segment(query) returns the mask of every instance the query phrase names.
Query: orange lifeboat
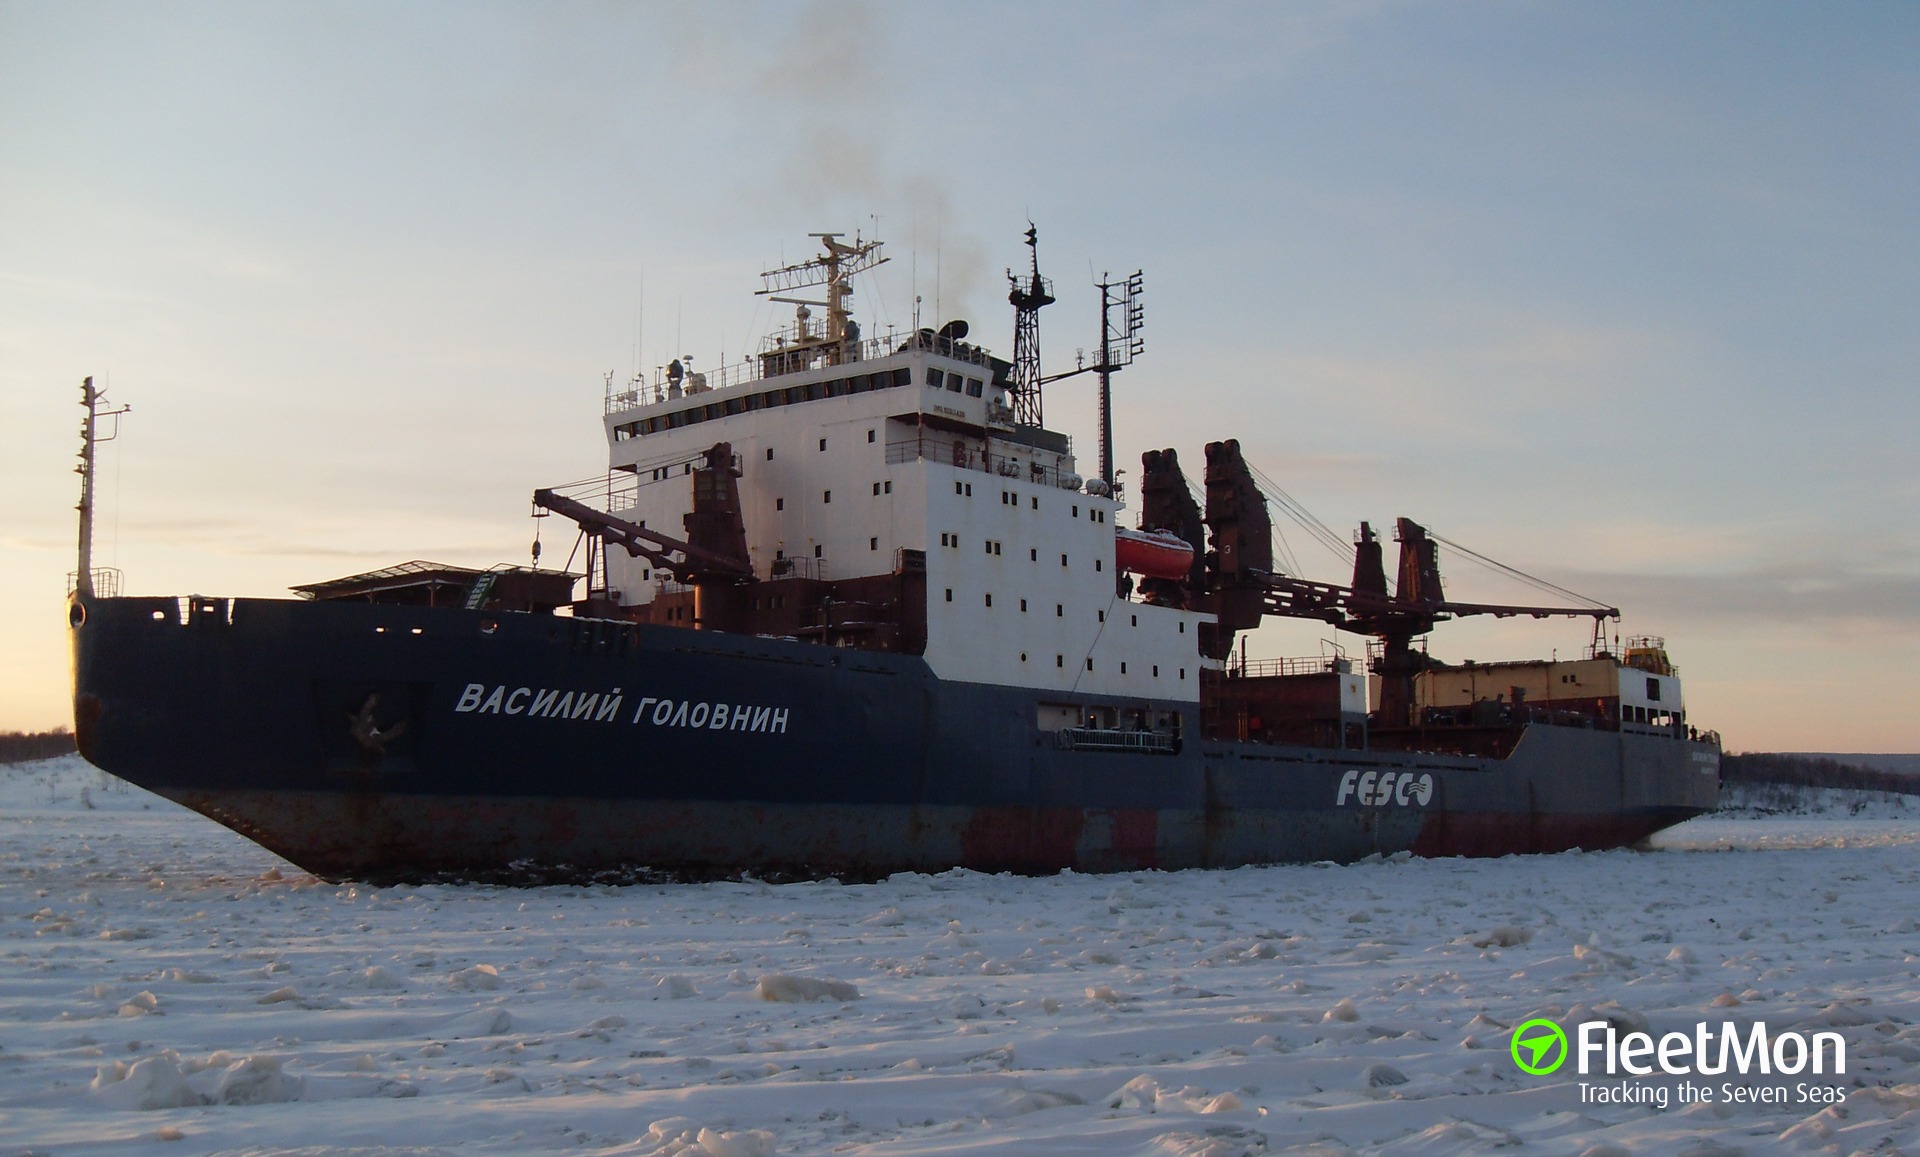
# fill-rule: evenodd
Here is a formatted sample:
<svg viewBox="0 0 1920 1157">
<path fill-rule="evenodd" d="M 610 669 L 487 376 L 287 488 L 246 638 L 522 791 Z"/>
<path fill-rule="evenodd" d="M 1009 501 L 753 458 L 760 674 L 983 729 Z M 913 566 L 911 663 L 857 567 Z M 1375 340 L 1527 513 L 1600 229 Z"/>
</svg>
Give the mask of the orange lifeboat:
<svg viewBox="0 0 1920 1157">
<path fill-rule="evenodd" d="M 1174 533 L 1166 530 L 1142 531 L 1119 527 L 1115 529 L 1117 565 L 1121 570 L 1148 577 L 1167 579 L 1184 579 L 1189 574 L 1193 559 L 1193 546 Z"/>
</svg>

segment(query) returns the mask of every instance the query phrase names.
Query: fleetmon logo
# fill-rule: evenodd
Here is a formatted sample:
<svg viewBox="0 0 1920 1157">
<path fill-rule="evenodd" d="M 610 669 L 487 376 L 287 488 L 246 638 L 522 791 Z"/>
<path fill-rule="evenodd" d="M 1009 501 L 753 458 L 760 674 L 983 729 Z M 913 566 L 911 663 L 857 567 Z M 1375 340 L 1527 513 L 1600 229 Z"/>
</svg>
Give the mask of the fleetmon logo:
<svg viewBox="0 0 1920 1157">
<path fill-rule="evenodd" d="M 1518 1067 L 1529 1074 L 1544 1075 L 1552 1073 L 1562 1065 L 1568 1053 L 1568 1041 L 1565 1031 L 1552 1021 L 1541 1018 L 1524 1022 L 1513 1032 L 1509 1051 Z"/>
</svg>

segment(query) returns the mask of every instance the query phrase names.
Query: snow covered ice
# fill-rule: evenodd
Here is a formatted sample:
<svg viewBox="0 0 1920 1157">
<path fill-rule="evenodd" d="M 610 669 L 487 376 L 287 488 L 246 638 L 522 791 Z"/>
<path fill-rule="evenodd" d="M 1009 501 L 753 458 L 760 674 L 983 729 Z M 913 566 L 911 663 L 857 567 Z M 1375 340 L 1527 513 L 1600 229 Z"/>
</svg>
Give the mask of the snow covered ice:
<svg viewBox="0 0 1920 1157">
<path fill-rule="evenodd" d="M 1033 1153 L 1210 1157 L 1273 1152 L 1451 1155 L 1505 1148 L 1544 1154 L 1920 1153 L 1920 811 L 1893 797 L 1785 816 L 1716 815 L 1663 835 L 1657 851 L 1095 876 L 907 875 L 873 885 L 737 883 L 535 889 L 335 886 L 301 873 L 222 828 L 68 758 L 0 770 L 0 1154 L 295 1152 L 666 1155 Z M 1584 1103 L 1573 1070 L 1529 1077 L 1508 1058 L 1512 1029 L 1532 1017 L 1677 1031 L 1727 1019 L 1842 1032 L 1849 1058 L 1845 1085 L 1843 1105 Z"/>
</svg>

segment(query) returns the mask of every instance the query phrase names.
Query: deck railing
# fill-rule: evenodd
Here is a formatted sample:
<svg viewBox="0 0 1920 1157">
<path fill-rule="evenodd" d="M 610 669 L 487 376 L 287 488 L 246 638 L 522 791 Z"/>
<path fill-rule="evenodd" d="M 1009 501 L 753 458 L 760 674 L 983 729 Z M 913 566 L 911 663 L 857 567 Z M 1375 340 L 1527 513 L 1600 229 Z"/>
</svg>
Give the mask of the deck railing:
<svg viewBox="0 0 1920 1157">
<path fill-rule="evenodd" d="M 1050 465 L 1036 461 L 987 451 L 959 439 L 931 434 L 923 434 L 916 437 L 888 443 L 886 454 L 886 463 L 895 464 L 923 460 L 994 475 L 1008 481 L 1078 490 L 1084 482 L 1079 475 L 1060 471 Z"/>
<path fill-rule="evenodd" d="M 643 372 L 617 387 L 611 375 L 606 380 L 605 413 L 612 414 L 798 373 L 825 365 L 845 366 L 892 356 L 910 349 L 925 349 L 971 365 L 988 366 L 992 356 L 980 347 L 907 330 L 890 329 L 879 336 L 834 345 L 782 345 L 772 341 L 761 352 L 705 369 L 686 365 L 678 382 L 671 380 L 666 369 L 655 367 L 650 378 Z M 783 352 L 789 365 L 781 369 Z"/>
</svg>

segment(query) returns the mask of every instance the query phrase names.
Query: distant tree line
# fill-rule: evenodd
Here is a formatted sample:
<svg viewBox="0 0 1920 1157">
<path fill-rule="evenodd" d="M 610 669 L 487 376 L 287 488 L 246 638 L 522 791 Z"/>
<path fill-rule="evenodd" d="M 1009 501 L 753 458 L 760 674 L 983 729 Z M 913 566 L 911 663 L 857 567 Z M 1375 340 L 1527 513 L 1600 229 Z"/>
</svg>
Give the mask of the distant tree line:
<svg viewBox="0 0 1920 1157">
<path fill-rule="evenodd" d="M 70 730 L 62 728 L 43 732 L 26 732 L 12 731 L 0 732 L 0 763 L 14 763 L 54 757 L 71 753 L 76 750 L 74 736 Z"/>
<path fill-rule="evenodd" d="M 1722 782 L 1789 784 L 1813 787 L 1858 789 L 1920 795 L 1920 778 L 1840 762 L 1832 759 L 1772 753 L 1723 754 L 1720 766 Z"/>
</svg>

